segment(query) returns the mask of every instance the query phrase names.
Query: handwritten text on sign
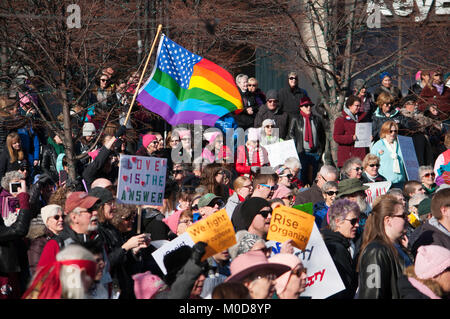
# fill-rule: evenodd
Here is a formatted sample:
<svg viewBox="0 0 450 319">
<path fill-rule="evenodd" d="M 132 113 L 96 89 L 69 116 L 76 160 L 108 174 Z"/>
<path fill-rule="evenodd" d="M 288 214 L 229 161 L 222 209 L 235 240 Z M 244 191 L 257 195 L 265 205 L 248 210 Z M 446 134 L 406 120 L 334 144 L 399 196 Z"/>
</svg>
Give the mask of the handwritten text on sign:
<svg viewBox="0 0 450 319">
<path fill-rule="evenodd" d="M 167 159 L 163 158 L 159 158 L 140 156 L 120 155 L 119 178 L 117 193 L 117 198 L 119 202 L 123 203 L 141 205 L 156 205 L 161 206 L 163 201 L 165 186 L 167 163 Z"/>
<path fill-rule="evenodd" d="M 206 252 L 202 259 L 204 260 L 209 257 L 222 251 L 236 244 L 236 238 L 234 229 L 232 224 L 225 209 L 219 211 L 214 213 L 206 218 L 199 221 L 188 227 L 187 231 L 195 243 L 201 241 L 207 243 Z"/>
<path fill-rule="evenodd" d="M 372 207 L 374 200 L 378 197 L 387 193 L 387 192 L 390 188 L 392 183 L 389 181 L 382 181 L 384 182 L 366 183 L 363 185 L 368 186 L 369 186 L 369 188 L 365 190 L 366 196 L 367 194 L 366 200 L 368 204 Z"/>
<path fill-rule="evenodd" d="M 311 215 L 295 209 L 281 205 L 273 210 L 269 231 L 267 237 L 268 240 L 273 240 L 279 242 L 284 242 L 292 238 L 295 247 L 302 250 L 306 247 L 311 233 L 315 218 Z"/>
</svg>

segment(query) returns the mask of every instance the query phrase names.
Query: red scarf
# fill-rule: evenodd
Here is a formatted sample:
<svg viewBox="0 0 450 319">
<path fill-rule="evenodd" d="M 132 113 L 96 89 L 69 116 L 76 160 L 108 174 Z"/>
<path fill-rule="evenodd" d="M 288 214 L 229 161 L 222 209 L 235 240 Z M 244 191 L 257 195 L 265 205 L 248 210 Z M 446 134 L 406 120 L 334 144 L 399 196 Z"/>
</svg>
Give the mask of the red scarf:
<svg viewBox="0 0 450 319">
<path fill-rule="evenodd" d="M 312 130 L 310 120 L 310 114 L 307 114 L 302 111 L 300 111 L 300 112 L 304 119 L 305 123 L 305 129 L 304 140 L 307 142 L 309 142 L 309 145 L 310 149 L 313 149 L 314 145 L 313 140 Z"/>
</svg>

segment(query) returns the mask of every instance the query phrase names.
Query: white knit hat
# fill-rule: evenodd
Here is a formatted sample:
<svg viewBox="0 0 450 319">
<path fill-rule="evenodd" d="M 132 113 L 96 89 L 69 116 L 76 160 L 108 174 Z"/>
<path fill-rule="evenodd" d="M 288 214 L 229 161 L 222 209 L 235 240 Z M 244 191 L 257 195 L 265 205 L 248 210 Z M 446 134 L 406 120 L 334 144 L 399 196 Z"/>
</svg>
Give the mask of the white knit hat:
<svg viewBox="0 0 450 319">
<path fill-rule="evenodd" d="M 89 122 L 85 122 L 87 123 L 84 123 L 82 131 L 84 137 L 87 136 L 91 136 L 95 134 L 96 130 L 96 129 L 93 123 Z"/>
<path fill-rule="evenodd" d="M 59 211 L 63 212 L 62 211 L 62 209 L 59 205 L 53 204 L 51 204 L 41 208 L 41 216 L 43 221 L 46 226 L 47 222 L 47 219 L 54 216 L 58 215 Z"/>
</svg>

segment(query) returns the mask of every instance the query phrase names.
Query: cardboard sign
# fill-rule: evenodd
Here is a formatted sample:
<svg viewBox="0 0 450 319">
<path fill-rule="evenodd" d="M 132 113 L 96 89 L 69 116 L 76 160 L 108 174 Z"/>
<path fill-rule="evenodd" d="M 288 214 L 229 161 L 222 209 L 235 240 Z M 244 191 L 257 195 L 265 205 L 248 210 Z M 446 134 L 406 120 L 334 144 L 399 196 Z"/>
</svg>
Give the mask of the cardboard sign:
<svg viewBox="0 0 450 319">
<path fill-rule="evenodd" d="M 313 223 L 312 231 L 307 245 L 304 250 L 300 250 L 294 247 L 294 254 L 301 260 L 303 265 L 307 268 L 307 274 L 306 289 L 301 295 L 301 297 L 310 297 L 313 299 L 323 299 L 335 294 L 345 289 L 345 286 L 342 281 L 329 252 L 315 223 Z M 266 247 L 272 247 L 272 254 L 276 254 L 280 252 L 281 246 L 280 242 L 270 241 L 266 242 Z"/>
<path fill-rule="evenodd" d="M 273 210 L 271 220 L 269 231 L 267 235 L 267 240 L 273 240 L 279 242 L 284 242 L 291 239 L 293 240 L 293 245 L 299 249 L 305 249 L 307 244 L 315 221 L 315 217 L 307 213 L 288 207 L 281 205 Z"/>
<path fill-rule="evenodd" d="M 375 199 L 380 196 L 386 194 L 387 192 L 390 188 L 392 183 L 389 181 L 383 181 L 385 182 L 366 183 L 363 185 L 368 186 L 369 186 L 369 189 L 366 189 L 365 192 L 367 196 L 366 199 L 367 203 L 372 207 L 372 205 Z"/>
<path fill-rule="evenodd" d="M 200 241 L 207 243 L 206 252 L 202 259 L 203 260 L 228 248 L 236 244 L 236 238 L 234 228 L 228 215 L 225 209 L 222 209 L 195 223 L 188 227 L 186 231 L 190 236 L 195 244 Z"/>
<path fill-rule="evenodd" d="M 371 143 L 372 131 L 372 122 L 369 122 L 365 123 L 356 123 L 355 130 L 355 134 L 357 138 L 355 142 L 355 148 L 361 148 L 370 147 Z"/>
<path fill-rule="evenodd" d="M 140 205 L 151 205 L 162 206 L 163 202 L 165 187 L 167 164 L 167 159 L 151 157 L 127 155 L 120 155 L 119 177 L 117 191 L 117 201 L 121 203 Z"/>
<path fill-rule="evenodd" d="M 188 233 L 184 233 L 171 241 L 168 241 L 161 246 L 157 250 L 152 253 L 154 259 L 160 268 L 162 272 L 166 275 L 167 271 L 164 265 L 164 256 L 177 249 L 182 246 L 186 246 L 193 247 L 195 243 L 192 240 Z"/>
<path fill-rule="evenodd" d="M 289 140 L 272 144 L 264 145 L 264 148 L 267 150 L 270 164 L 270 166 L 274 167 L 278 165 L 284 165 L 286 159 L 293 157 L 299 159 L 294 141 L 293 139 Z"/>
<path fill-rule="evenodd" d="M 420 181 L 418 173 L 419 165 L 416 154 L 412 137 L 406 136 L 400 136 L 400 134 L 397 138 L 398 144 L 399 142 L 400 153 L 403 159 L 404 164 L 408 180 L 413 180 Z"/>
<path fill-rule="evenodd" d="M 309 203 L 301 204 L 291 207 L 296 209 L 307 213 L 313 215 L 313 206 L 312 202 Z"/>
</svg>

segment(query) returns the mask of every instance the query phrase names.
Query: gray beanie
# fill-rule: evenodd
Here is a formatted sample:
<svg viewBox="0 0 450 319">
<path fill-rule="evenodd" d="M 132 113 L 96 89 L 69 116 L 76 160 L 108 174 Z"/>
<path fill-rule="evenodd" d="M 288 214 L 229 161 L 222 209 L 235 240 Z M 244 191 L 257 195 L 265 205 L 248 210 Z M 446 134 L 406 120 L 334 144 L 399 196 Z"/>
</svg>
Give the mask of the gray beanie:
<svg viewBox="0 0 450 319">
<path fill-rule="evenodd" d="M 278 100 L 278 94 L 276 90 L 271 89 L 271 90 L 268 91 L 266 95 L 266 100 L 273 99 Z"/>
</svg>

